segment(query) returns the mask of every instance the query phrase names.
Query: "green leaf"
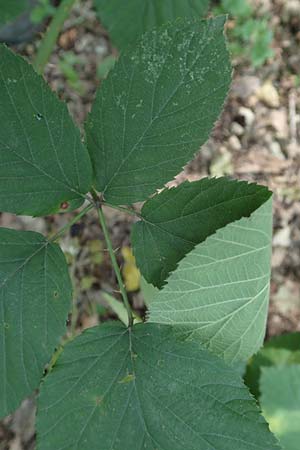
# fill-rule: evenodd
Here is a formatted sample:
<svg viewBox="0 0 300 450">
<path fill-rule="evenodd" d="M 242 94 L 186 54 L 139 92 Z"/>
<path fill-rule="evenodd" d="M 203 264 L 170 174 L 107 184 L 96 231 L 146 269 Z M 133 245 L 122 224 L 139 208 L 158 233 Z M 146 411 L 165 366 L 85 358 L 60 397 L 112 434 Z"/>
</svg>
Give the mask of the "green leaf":
<svg viewBox="0 0 300 450">
<path fill-rule="evenodd" d="M 300 434 L 300 365 L 285 367 L 280 367 L 264 368 L 262 374 L 260 386 L 262 394 L 261 399 L 261 403 L 264 415 L 268 421 L 271 429 L 277 437 L 282 445 L 283 450 L 299 450 Z"/>
<path fill-rule="evenodd" d="M 106 57 L 98 64 L 97 69 L 97 77 L 101 79 L 105 79 L 110 71 L 114 66 L 117 60 L 115 56 L 111 55 L 110 55 Z"/>
<path fill-rule="evenodd" d="M 22 400 L 38 387 L 45 365 L 50 359 L 53 352 L 65 330 L 65 324 L 71 304 L 71 294 L 72 290 L 65 259 L 59 247 L 55 244 L 48 243 L 42 235 L 32 232 L 15 231 L 10 229 L 0 228 L 0 372 L 1 376 L 0 389 L 0 417 L 4 416 L 16 409 Z"/>
<path fill-rule="evenodd" d="M 240 19 L 250 19 L 252 14 L 253 14 L 253 8 L 249 2 L 248 0 L 243 1 L 237 0 L 222 0 L 222 7 L 224 12 L 229 14 Z"/>
<path fill-rule="evenodd" d="M 105 200 L 114 204 L 125 204 L 144 200 L 176 175 L 206 140 L 221 110 L 231 80 L 231 68 L 223 34 L 224 18 L 221 17 L 206 21 L 185 21 L 179 20 L 161 29 L 150 32 L 144 35 L 136 49 L 123 55 L 101 85 L 86 127 L 88 146 L 93 163 L 96 177 L 96 188 L 103 193 Z"/>
<path fill-rule="evenodd" d="M 96 450 L 100 449 L 129 450 L 181 450 L 185 449 L 202 450 L 278 450 L 276 442 L 260 415 L 254 402 L 237 374 L 216 357 L 192 342 L 186 343 L 176 341 L 172 327 L 149 324 L 136 325 L 131 331 L 116 323 L 109 323 L 86 331 L 67 346 L 53 369 L 42 385 L 38 402 L 37 431 L 38 449 Z"/>
<path fill-rule="evenodd" d="M 94 0 L 95 5 L 99 16 L 103 24 L 108 30 L 113 43 L 122 50 L 137 39 L 140 35 L 149 30 L 163 25 L 168 22 L 174 21 L 178 18 L 201 18 L 207 13 L 209 0 L 190 0 L 186 1 L 178 0 L 133 0 L 124 3 L 124 0 Z"/>
<path fill-rule="evenodd" d="M 5 24 L 12 21 L 17 18 L 20 14 L 24 13 L 25 11 L 29 9 L 29 1 L 27 0 L 0 0 L 0 25 Z"/>
<path fill-rule="evenodd" d="M 274 337 L 265 343 L 263 348 L 258 353 L 252 357 L 248 363 L 244 379 L 252 394 L 257 398 L 260 396 L 259 385 L 262 367 L 266 367 L 282 365 L 289 365 L 297 363 L 300 364 L 300 333 L 289 333 L 283 335 Z"/>
<path fill-rule="evenodd" d="M 151 302 L 149 321 L 177 325 L 184 335 L 197 339 L 209 349 L 232 363 L 246 359 L 258 350 L 263 342 L 265 331 L 269 294 L 270 263 L 272 223 L 272 204 L 271 199 L 260 207 L 248 218 L 243 218 L 219 230 L 204 242 L 198 245 L 180 262 L 176 271 L 171 274 L 166 285 Z"/>
<path fill-rule="evenodd" d="M 286 349 L 292 351 L 300 351 L 300 332 L 295 332 L 291 333 L 286 333 L 279 336 L 276 336 L 271 339 L 265 343 L 265 347 L 267 348 Z"/>
<path fill-rule="evenodd" d="M 37 5 L 35 7 L 31 12 L 30 17 L 31 21 L 35 24 L 38 24 L 48 17 L 55 15 L 56 9 L 54 5 L 53 7 L 52 0 L 39 0 Z"/>
<path fill-rule="evenodd" d="M 134 224 L 132 234 L 132 244 L 137 264 L 146 280 L 156 286 L 161 287 L 171 271 L 175 269 L 179 261 L 198 244 L 203 241 L 217 230 L 234 221 L 249 215 L 265 202 L 271 195 L 267 188 L 253 184 L 235 181 L 224 178 L 204 179 L 192 183 L 186 182 L 175 188 L 166 189 L 146 202 L 142 208 L 141 215 L 143 220 Z"/>
<path fill-rule="evenodd" d="M 116 299 L 111 295 L 105 292 L 102 292 L 102 295 L 105 301 L 111 309 L 116 315 L 122 323 L 128 326 L 128 314 L 126 308 L 122 302 Z M 139 317 L 134 313 L 133 312 L 134 319 L 134 323 L 138 323 L 141 322 L 141 318 Z"/>
<path fill-rule="evenodd" d="M 41 215 L 57 211 L 61 203 L 68 201 L 81 199 L 91 186 L 91 166 L 88 153 L 82 143 L 79 131 L 75 126 L 68 113 L 66 105 L 59 101 L 43 80 L 24 59 L 14 54 L 7 47 L 0 45 L 0 96 L 1 100 L 0 119 L 0 210 L 18 214 Z"/>
<path fill-rule="evenodd" d="M 143 297 L 144 303 L 148 308 L 152 300 L 156 295 L 159 291 L 158 288 L 157 288 L 150 283 L 147 282 L 144 277 L 141 277 L 141 283 L 140 287 L 141 293 Z"/>
</svg>

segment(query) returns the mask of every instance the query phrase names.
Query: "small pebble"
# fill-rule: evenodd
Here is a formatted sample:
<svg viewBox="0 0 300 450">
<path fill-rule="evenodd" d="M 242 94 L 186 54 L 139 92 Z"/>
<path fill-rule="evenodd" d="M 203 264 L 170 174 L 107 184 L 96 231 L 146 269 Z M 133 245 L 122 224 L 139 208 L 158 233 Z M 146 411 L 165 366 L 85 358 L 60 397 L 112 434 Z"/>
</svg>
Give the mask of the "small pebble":
<svg viewBox="0 0 300 450">
<path fill-rule="evenodd" d="M 245 131 L 242 125 L 241 125 L 237 122 L 233 122 L 231 128 L 232 135 L 233 134 L 237 136 L 241 136 L 243 135 Z"/>
<path fill-rule="evenodd" d="M 240 107 L 238 113 L 240 117 L 241 115 L 244 119 L 245 124 L 246 128 L 251 128 L 251 127 L 253 124 L 255 119 L 255 115 L 251 109 L 244 107 Z"/>
<path fill-rule="evenodd" d="M 234 150 L 235 151 L 240 151 L 242 148 L 241 143 L 237 136 L 235 135 L 231 135 L 228 141 L 230 149 Z"/>
<path fill-rule="evenodd" d="M 259 100 L 263 102 L 266 105 L 272 108 L 278 108 L 280 105 L 280 99 L 279 94 L 277 90 L 273 84 L 269 81 L 267 81 L 257 92 L 257 96 Z"/>
</svg>

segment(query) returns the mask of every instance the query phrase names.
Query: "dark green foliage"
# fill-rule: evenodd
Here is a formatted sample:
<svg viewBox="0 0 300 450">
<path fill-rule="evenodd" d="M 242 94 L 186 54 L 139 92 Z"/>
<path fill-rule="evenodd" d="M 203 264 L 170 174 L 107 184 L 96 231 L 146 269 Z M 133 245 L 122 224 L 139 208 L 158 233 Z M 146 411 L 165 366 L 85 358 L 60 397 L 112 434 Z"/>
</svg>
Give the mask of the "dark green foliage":
<svg viewBox="0 0 300 450">
<path fill-rule="evenodd" d="M 143 207 L 141 213 L 142 220 L 135 224 L 133 228 L 132 241 L 134 251 L 138 265 L 147 281 L 158 287 L 162 287 L 169 273 L 173 271 L 181 259 L 198 244 L 227 224 L 244 217 L 248 216 L 266 201 L 272 195 L 266 188 L 244 182 L 239 182 L 223 178 L 216 179 L 205 179 L 191 183 L 186 182 L 175 188 L 166 189 L 146 202 Z"/>
<path fill-rule="evenodd" d="M 201 18 L 206 14 L 210 0 L 132 0 L 125 2 L 122 0 L 94 0 L 95 5 L 102 23 L 108 30 L 114 44 L 121 50 L 123 50 L 139 38 L 144 33 L 149 30 L 163 25 L 178 18 Z"/>
<path fill-rule="evenodd" d="M 5 416 L 19 406 L 20 402 L 37 387 L 42 376 L 45 365 L 49 361 L 61 337 L 65 332 L 65 325 L 71 306 L 71 284 L 64 255 L 56 244 L 49 243 L 41 234 L 30 232 L 24 232 L 0 228 L 0 372 L 1 376 L 0 391 L 0 417 Z"/>
<path fill-rule="evenodd" d="M 18 214 L 37 215 L 49 214 L 58 211 L 62 202 L 82 199 L 91 186 L 91 166 L 88 154 L 81 141 L 80 134 L 69 115 L 65 104 L 59 101 L 46 84 L 42 78 L 35 73 L 32 67 L 27 64 L 23 58 L 15 55 L 5 46 L 0 46 L 0 97 L 1 101 L 0 118 L 0 210 Z"/>
<path fill-rule="evenodd" d="M 95 185 L 106 201 L 115 204 L 126 204 L 144 200 L 176 175 L 207 139 L 212 127 L 220 114 L 231 80 L 231 69 L 223 35 L 224 17 L 206 21 L 179 21 L 158 31 L 149 32 L 141 40 L 137 47 L 122 56 L 99 90 L 86 127 L 89 149 L 95 172 Z"/>
<path fill-rule="evenodd" d="M 73 210 L 86 200 L 90 203 L 50 240 L 36 233 L 0 229 L 0 415 L 6 415 L 39 385 L 44 370 L 65 331 L 65 322 L 70 308 L 71 286 L 64 257 L 55 240 L 69 227 L 93 208 L 97 211 L 125 305 L 119 313 L 128 327 L 111 323 L 89 330 L 62 348 L 53 357 L 41 386 L 37 416 L 38 446 L 39 450 L 253 450 L 276 450 L 278 446 L 236 371 L 222 360 L 241 366 L 262 345 L 268 305 L 272 219 L 270 191 L 257 185 L 220 179 L 186 183 L 174 189 L 156 192 L 175 176 L 206 140 L 219 115 L 230 85 L 231 68 L 223 32 L 224 17 L 207 20 L 179 20 L 149 32 L 121 57 L 100 87 L 86 126 L 86 148 L 65 107 L 27 63 L 4 46 L 0 48 L 0 210 L 18 214 L 39 215 Z M 116 207 L 146 200 L 133 233 L 133 243 L 142 275 L 160 287 L 167 281 L 161 290 L 152 289 L 147 323 L 131 326 L 134 318 L 125 290 L 102 210 L 103 205 Z"/>
<path fill-rule="evenodd" d="M 136 450 L 181 450 L 185 449 L 210 450 L 247 450 L 258 449 L 279 450 L 276 442 L 269 432 L 258 411 L 255 403 L 243 385 L 238 375 L 221 361 L 195 343 L 185 343 L 178 341 L 172 327 L 149 324 L 136 325 L 132 331 L 114 323 L 90 329 L 67 346 L 51 374 L 42 385 L 38 406 L 39 410 L 37 427 L 38 433 L 38 450 L 67 449 L 89 450 L 93 449 Z"/>
</svg>

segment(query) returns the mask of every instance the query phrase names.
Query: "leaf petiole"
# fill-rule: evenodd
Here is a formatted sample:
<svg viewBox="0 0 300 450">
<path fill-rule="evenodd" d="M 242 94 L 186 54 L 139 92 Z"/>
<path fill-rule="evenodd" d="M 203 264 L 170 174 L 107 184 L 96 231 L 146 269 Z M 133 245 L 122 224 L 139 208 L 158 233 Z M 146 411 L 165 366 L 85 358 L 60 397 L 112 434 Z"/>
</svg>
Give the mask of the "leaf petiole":
<svg viewBox="0 0 300 450">
<path fill-rule="evenodd" d="M 61 235 L 73 225 L 81 218 L 94 208 L 94 206 L 95 205 L 91 204 L 87 206 L 78 214 L 69 222 L 63 227 L 55 234 L 51 237 L 49 238 L 49 242 L 53 242 L 57 240 Z"/>
<path fill-rule="evenodd" d="M 109 234 L 104 214 L 103 213 L 102 206 L 98 206 L 97 210 L 100 224 L 102 228 L 104 235 L 106 243 L 110 256 L 113 268 L 115 272 L 120 289 L 124 304 L 126 308 L 128 316 L 128 327 L 131 328 L 133 324 L 133 314 L 128 298 L 127 294 L 122 277 L 115 254 Z"/>
<path fill-rule="evenodd" d="M 103 204 L 103 206 L 106 206 L 120 211 L 134 216 L 141 217 L 139 213 L 133 209 L 127 208 L 120 206 L 114 205 L 110 203 L 108 203 L 104 201 Z"/>
</svg>

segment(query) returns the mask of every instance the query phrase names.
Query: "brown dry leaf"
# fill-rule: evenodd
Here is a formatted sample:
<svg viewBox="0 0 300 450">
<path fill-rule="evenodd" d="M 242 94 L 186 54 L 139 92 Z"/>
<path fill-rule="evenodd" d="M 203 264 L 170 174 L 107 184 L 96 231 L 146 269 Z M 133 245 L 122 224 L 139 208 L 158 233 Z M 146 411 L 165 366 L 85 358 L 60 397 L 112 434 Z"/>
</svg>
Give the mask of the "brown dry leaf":
<svg viewBox="0 0 300 450">
<path fill-rule="evenodd" d="M 69 50 L 74 47 L 74 44 L 76 40 L 78 33 L 77 29 L 76 28 L 72 28 L 64 32 L 60 35 L 59 40 L 58 42 L 59 46 L 65 50 Z"/>
</svg>

